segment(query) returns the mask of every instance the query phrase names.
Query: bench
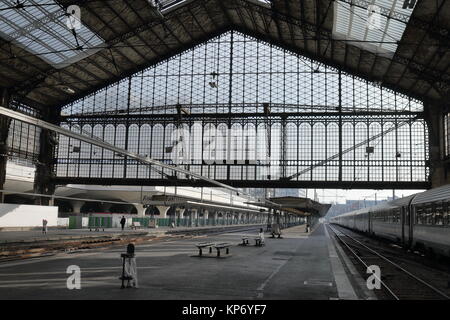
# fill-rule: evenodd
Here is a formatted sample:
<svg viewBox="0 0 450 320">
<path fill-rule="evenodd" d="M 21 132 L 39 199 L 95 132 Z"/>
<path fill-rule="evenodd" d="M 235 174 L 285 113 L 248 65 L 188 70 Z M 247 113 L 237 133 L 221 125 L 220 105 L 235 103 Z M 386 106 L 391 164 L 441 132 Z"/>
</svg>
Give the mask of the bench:
<svg viewBox="0 0 450 320">
<path fill-rule="evenodd" d="M 245 246 L 249 244 L 249 237 L 242 237 L 242 245 Z"/>
<path fill-rule="evenodd" d="M 90 226 L 89 228 L 91 233 L 92 229 L 95 229 L 93 230 L 99 232 L 101 227 L 104 232 L 104 227 L 95 226 L 94 228 L 94 226 Z"/>
<path fill-rule="evenodd" d="M 212 247 L 215 246 L 215 243 L 207 242 L 209 243 L 200 243 L 195 246 L 199 249 L 199 255 L 201 258 L 202 254 L 202 249 L 205 248 L 209 247 L 209 253 L 212 253 Z"/>
<path fill-rule="evenodd" d="M 220 243 L 214 246 L 216 248 L 217 252 L 217 257 L 220 257 L 220 250 L 222 249 L 226 249 L 226 254 L 229 254 L 229 247 L 232 245 L 229 243 Z"/>
<path fill-rule="evenodd" d="M 265 244 L 264 240 L 260 237 L 259 236 L 255 238 L 255 246 L 264 246 Z"/>
<path fill-rule="evenodd" d="M 132 222 L 131 227 L 131 229 L 137 230 L 135 229 L 142 227 L 140 223 L 141 222 Z"/>
</svg>

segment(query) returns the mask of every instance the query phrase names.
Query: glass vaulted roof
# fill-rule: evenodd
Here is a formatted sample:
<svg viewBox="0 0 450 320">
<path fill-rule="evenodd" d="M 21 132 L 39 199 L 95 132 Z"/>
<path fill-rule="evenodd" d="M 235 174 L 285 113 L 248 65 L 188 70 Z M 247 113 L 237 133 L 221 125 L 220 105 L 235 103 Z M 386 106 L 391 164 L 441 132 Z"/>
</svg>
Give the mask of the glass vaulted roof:
<svg viewBox="0 0 450 320">
<path fill-rule="evenodd" d="M 407 5 L 404 9 L 405 0 L 337 0 L 334 4 L 334 13 L 333 38 L 347 40 L 351 44 L 375 53 L 379 55 L 392 56 L 397 48 L 397 42 L 400 41 L 413 10 Z"/>
<path fill-rule="evenodd" d="M 176 7 L 181 4 L 193 0 L 148 0 L 154 7 L 157 3 L 161 6 L 160 8 L 162 13 L 164 13 L 167 11 L 169 11 L 175 7 Z M 270 7 L 271 5 L 271 0 L 248 0 L 251 2 L 262 5 Z"/>
<path fill-rule="evenodd" d="M 56 68 L 61 68 L 71 64 L 99 50 L 99 46 L 104 41 L 85 26 L 81 24 L 81 29 L 76 29 L 76 35 L 66 26 L 67 18 L 64 9 L 53 0 L 31 0 L 24 2 L 25 6 L 22 8 L 13 8 L 18 4 L 14 1 L 10 0 L 3 0 L 0 4 L 0 36 L 20 46 L 30 53 L 38 55 Z M 76 49 L 81 46 L 81 50 Z"/>
</svg>

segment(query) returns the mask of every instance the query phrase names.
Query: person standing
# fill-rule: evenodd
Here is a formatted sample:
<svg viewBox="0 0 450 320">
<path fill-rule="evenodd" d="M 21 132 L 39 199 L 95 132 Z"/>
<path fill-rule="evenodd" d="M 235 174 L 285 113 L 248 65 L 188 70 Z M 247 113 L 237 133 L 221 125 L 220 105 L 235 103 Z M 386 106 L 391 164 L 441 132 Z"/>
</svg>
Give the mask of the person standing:
<svg viewBox="0 0 450 320">
<path fill-rule="evenodd" d="M 135 252 L 135 248 L 134 244 L 130 243 L 127 247 L 127 256 L 125 264 L 125 274 L 127 281 L 128 279 L 128 283 L 127 288 L 131 287 L 138 288 L 138 281 L 137 268 Z"/>
<path fill-rule="evenodd" d="M 124 225 L 125 227 L 126 220 L 124 216 L 123 215 L 120 221 L 122 232 L 124 229 Z"/>
<path fill-rule="evenodd" d="M 264 245 L 265 244 L 264 237 L 264 233 L 263 228 L 260 228 L 260 230 L 258 236 L 260 240 L 258 241 L 260 241 L 260 245 Z"/>
<path fill-rule="evenodd" d="M 45 219 L 42 220 L 43 227 L 42 232 L 43 234 L 47 234 L 47 227 L 48 221 Z"/>
</svg>

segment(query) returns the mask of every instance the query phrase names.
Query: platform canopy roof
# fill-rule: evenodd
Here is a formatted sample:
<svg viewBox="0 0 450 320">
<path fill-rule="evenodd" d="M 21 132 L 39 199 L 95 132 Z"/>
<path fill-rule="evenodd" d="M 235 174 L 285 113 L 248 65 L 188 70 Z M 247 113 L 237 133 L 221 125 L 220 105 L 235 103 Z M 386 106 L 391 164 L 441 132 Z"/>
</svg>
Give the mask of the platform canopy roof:
<svg viewBox="0 0 450 320">
<path fill-rule="evenodd" d="M 61 106 L 202 43 L 229 30 L 236 30 L 290 51 L 297 53 L 421 100 L 445 101 L 449 94 L 450 76 L 449 30 L 450 26 L 450 0 L 417 1 L 413 0 L 199 0 L 78 0 L 4 0 L 0 5 L 0 86 L 9 88 L 25 102 L 39 106 Z M 70 5 L 78 5 L 81 10 L 81 29 L 68 29 L 66 11 Z M 368 16 L 377 17 L 367 25 Z"/>
<path fill-rule="evenodd" d="M 315 215 L 322 217 L 326 215 L 331 206 L 330 204 L 322 204 L 318 202 L 308 198 L 287 196 L 288 197 L 273 197 L 269 199 L 272 203 L 257 203 L 249 202 L 249 204 L 266 208 L 285 211 L 294 214 L 302 216 Z"/>
</svg>

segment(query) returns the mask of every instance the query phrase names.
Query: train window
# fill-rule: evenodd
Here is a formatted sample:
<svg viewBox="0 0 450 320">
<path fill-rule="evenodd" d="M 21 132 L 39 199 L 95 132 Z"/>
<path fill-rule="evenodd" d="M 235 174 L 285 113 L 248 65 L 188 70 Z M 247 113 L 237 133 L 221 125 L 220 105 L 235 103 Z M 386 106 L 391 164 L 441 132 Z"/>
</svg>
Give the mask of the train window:
<svg viewBox="0 0 450 320">
<path fill-rule="evenodd" d="M 400 215 L 401 217 L 400 211 L 401 213 L 400 209 L 396 209 L 395 211 L 394 220 L 395 223 L 399 223 L 401 219 L 401 218 Z"/>
<path fill-rule="evenodd" d="M 416 207 L 416 214 L 415 216 L 416 224 L 424 224 L 423 217 L 424 219 L 424 212 L 422 207 Z"/>
<path fill-rule="evenodd" d="M 416 206 L 415 208 L 415 212 L 414 219 L 415 224 L 419 224 L 419 219 L 420 221 L 419 217 L 420 213 L 420 208 Z"/>
<path fill-rule="evenodd" d="M 434 224 L 437 225 L 444 225 L 443 211 L 443 207 L 442 204 L 438 204 L 435 206 L 434 215 Z"/>
<path fill-rule="evenodd" d="M 450 211 L 449 213 L 450 208 L 449 203 L 445 202 L 447 203 L 443 203 L 443 221 L 444 225 L 450 225 Z"/>
</svg>

